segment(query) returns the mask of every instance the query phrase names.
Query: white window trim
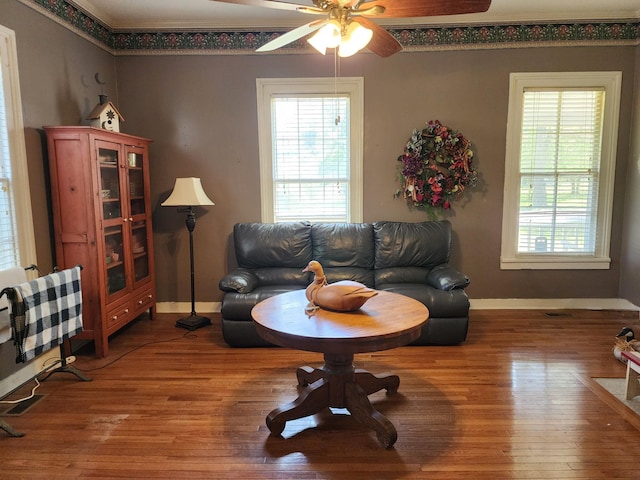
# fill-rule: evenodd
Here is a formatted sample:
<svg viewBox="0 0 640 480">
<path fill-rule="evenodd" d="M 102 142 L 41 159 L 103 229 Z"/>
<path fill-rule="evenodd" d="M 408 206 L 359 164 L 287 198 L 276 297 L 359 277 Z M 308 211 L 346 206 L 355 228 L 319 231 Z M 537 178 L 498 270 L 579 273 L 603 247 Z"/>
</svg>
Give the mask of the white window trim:
<svg viewBox="0 0 640 480">
<path fill-rule="evenodd" d="M 608 269 L 610 265 L 610 239 L 619 117 L 622 72 L 543 72 L 541 73 L 512 73 L 510 77 L 506 151 L 501 254 L 500 269 Z M 595 255 L 573 255 L 561 254 L 537 255 L 517 253 L 518 200 L 520 183 L 518 174 L 520 159 L 523 96 L 525 88 L 533 87 L 551 88 L 580 87 L 600 87 L 605 89 L 606 94 L 604 111 L 601 168 L 601 175 L 599 184 L 598 227 Z"/>
<path fill-rule="evenodd" d="M 364 121 L 364 79 L 360 77 L 335 78 L 260 78 L 256 79 L 259 141 L 260 174 L 261 196 L 261 214 L 262 222 L 273 223 L 274 219 L 274 193 L 272 153 L 271 100 L 272 95 L 321 94 L 348 94 L 350 98 L 350 189 L 349 222 L 363 222 L 363 151 Z"/>
<path fill-rule="evenodd" d="M 0 25 L 0 66 L 2 70 L 3 90 L 7 115 L 7 123 L 12 172 L 12 178 L 15 207 L 16 209 L 19 256 L 22 266 L 26 266 L 37 263 L 28 172 L 21 99 L 15 34 L 12 30 Z"/>
</svg>

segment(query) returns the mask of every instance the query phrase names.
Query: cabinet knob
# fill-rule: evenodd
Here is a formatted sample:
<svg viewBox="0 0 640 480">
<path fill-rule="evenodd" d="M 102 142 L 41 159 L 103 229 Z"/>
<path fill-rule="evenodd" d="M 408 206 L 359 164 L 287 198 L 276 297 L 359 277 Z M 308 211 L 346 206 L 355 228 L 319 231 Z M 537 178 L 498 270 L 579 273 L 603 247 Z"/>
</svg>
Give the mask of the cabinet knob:
<svg viewBox="0 0 640 480">
<path fill-rule="evenodd" d="M 138 303 L 139 305 L 143 304 L 143 300 L 139 300 Z"/>
<path fill-rule="evenodd" d="M 130 216 L 128 220 L 132 222 L 133 220 L 132 216 L 131 218 Z"/>
<path fill-rule="evenodd" d="M 113 321 L 117 320 L 118 316 L 116 315 L 115 314 L 112 318 L 112 320 L 115 320 Z"/>
<path fill-rule="evenodd" d="M 129 310 L 128 308 L 124 310 L 125 315 L 126 314 L 130 311 Z"/>
</svg>

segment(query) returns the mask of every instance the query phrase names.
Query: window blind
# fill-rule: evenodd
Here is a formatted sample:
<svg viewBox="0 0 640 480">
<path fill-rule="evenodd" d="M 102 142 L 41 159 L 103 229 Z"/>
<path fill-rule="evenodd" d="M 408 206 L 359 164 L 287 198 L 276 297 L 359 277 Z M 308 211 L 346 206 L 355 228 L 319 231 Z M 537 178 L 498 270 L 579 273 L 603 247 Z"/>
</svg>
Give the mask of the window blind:
<svg viewBox="0 0 640 480">
<path fill-rule="evenodd" d="M 11 159 L 9 149 L 9 141 L 7 123 L 7 111 L 4 96 L 4 89 L 1 69 L 0 72 L 0 270 L 13 267 L 20 265 L 17 230 L 17 225 L 13 195 L 12 188 L 12 178 Z"/>
<path fill-rule="evenodd" d="M 304 219 L 317 222 L 346 222 L 349 218 L 350 144 L 349 96 L 306 95 L 291 97 L 273 97 L 272 102 L 272 137 L 274 221 L 280 222 Z"/>
<path fill-rule="evenodd" d="M 602 135 L 605 94 L 604 89 L 528 89 L 524 90 L 520 161 L 520 185 L 518 237 L 517 249 L 519 253 L 543 254 L 554 253 L 593 255 L 596 251 L 599 180 L 600 176 Z"/>
</svg>

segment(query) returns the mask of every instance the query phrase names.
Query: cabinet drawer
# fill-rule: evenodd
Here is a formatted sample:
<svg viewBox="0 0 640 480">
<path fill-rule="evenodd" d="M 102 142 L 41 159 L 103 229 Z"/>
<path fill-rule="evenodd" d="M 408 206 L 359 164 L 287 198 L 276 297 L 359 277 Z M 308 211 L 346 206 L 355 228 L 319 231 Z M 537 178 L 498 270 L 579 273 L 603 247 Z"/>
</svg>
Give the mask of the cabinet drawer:
<svg viewBox="0 0 640 480">
<path fill-rule="evenodd" d="M 123 325 L 129 321 L 132 317 L 133 312 L 131 307 L 129 303 L 125 303 L 111 309 L 107 311 L 106 320 L 107 329 L 111 329 L 113 327 L 117 325 Z"/>
<path fill-rule="evenodd" d="M 140 312 L 148 309 L 152 307 L 155 303 L 155 298 L 153 294 L 152 290 L 147 290 L 140 292 L 134 292 L 132 298 L 132 307 L 136 312 Z"/>
</svg>

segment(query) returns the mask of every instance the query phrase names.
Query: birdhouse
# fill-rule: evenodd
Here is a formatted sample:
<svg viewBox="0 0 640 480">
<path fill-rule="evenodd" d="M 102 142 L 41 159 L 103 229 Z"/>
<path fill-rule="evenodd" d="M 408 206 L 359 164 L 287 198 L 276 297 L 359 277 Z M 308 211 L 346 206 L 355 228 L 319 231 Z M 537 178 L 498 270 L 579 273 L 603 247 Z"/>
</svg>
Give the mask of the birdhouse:
<svg viewBox="0 0 640 480">
<path fill-rule="evenodd" d="M 106 96 L 100 94 L 100 103 L 96 105 L 87 118 L 89 120 L 92 127 L 100 128 L 111 131 L 118 132 L 120 131 L 119 124 L 125 120 L 112 102 L 106 100 Z"/>
</svg>

